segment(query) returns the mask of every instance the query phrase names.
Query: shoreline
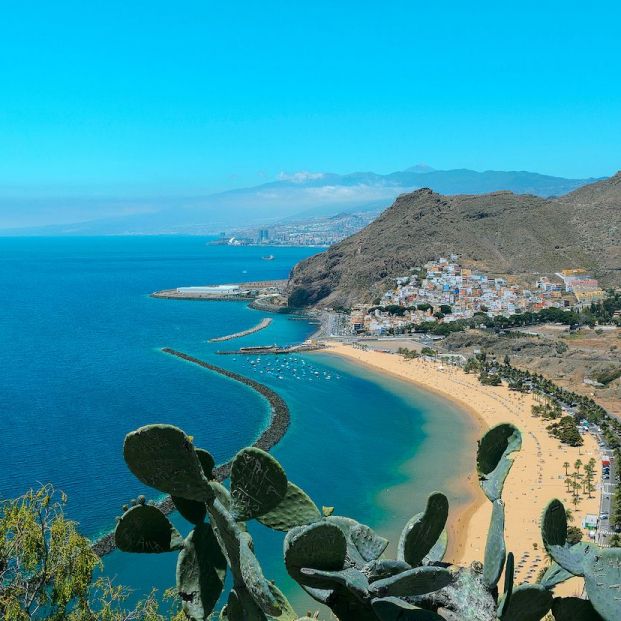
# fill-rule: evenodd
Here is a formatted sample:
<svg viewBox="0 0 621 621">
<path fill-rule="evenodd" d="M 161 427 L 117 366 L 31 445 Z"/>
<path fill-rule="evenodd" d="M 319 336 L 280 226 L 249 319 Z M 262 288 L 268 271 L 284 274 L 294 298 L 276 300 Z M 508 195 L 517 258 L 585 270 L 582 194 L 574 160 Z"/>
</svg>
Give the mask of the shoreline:
<svg viewBox="0 0 621 621">
<path fill-rule="evenodd" d="M 411 360 L 377 351 L 363 351 L 347 345 L 324 341 L 326 353 L 341 356 L 375 371 L 404 380 L 452 402 L 470 418 L 479 431 L 503 422 L 511 422 L 521 430 L 523 439 L 522 451 L 514 455 L 514 465 L 507 479 L 503 495 L 507 507 L 506 534 L 507 550 L 514 552 L 516 559 L 516 584 L 535 581 L 538 572 L 546 563 L 539 528 L 540 515 L 548 501 L 558 498 L 571 507 L 575 517 L 574 525 L 578 526 L 586 513 L 599 513 L 600 490 L 596 489 L 591 499 L 583 498 L 577 507 L 573 507 L 564 483 L 566 477 L 562 465 L 565 460 L 572 464 L 579 458 L 586 463 L 590 457 L 599 458 L 599 451 L 594 438 L 586 434 L 583 447 L 568 447 L 547 434 L 545 421 L 532 417 L 530 408 L 534 402 L 533 396 L 510 391 L 506 386 L 496 387 L 481 386 L 476 376 L 465 374 L 461 369 L 443 366 L 436 361 Z M 463 471 L 454 477 L 451 487 L 460 490 L 468 500 L 452 507 L 449 522 L 449 547 L 445 558 L 454 563 L 467 564 L 483 558 L 491 508 L 479 487 L 475 466 L 476 443 L 473 439 L 471 468 L 465 478 Z M 575 578 L 556 587 L 556 594 L 571 595 L 580 592 L 584 580 Z"/>
<path fill-rule="evenodd" d="M 478 510 L 482 508 L 487 500 L 478 483 L 477 473 L 473 470 L 466 478 L 466 482 L 460 477 L 451 481 L 451 486 L 458 488 L 460 493 L 467 499 L 457 504 L 452 504 L 449 522 L 447 523 L 448 543 L 445 559 L 451 559 L 455 564 L 463 560 L 467 539 L 467 530 L 462 527 L 468 525 Z M 467 411 L 473 424 L 473 431 L 468 439 L 474 451 L 478 440 L 484 432 L 490 428 L 485 421 L 473 407 L 456 399 L 445 392 L 413 378 L 405 377 L 400 373 L 390 369 L 384 369 L 367 361 L 356 359 L 344 352 L 335 350 L 330 344 L 323 341 L 325 347 L 321 352 L 345 358 L 369 370 L 404 381 L 409 381 L 425 392 L 429 392 L 451 402 L 461 410 Z"/>
<path fill-rule="evenodd" d="M 267 451 L 277 444 L 284 436 L 290 424 L 290 411 L 284 399 L 269 387 L 243 375 L 227 370 L 184 353 L 167 347 L 161 349 L 162 352 L 201 367 L 248 386 L 268 401 L 270 408 L 269 420 L 267 426 L 251 446 Z M 114 540 L 114 530 L 105 533 L 92 542 L 92 549 L 100 558 L 112 552 L 116 547 Z M 213 468 L 214 479 L 220 482 L 224 481 L 230 474 L 232 459 Z M 153 503 L 158 508 L 166 515 L 176 510 L 170 496 L 166 496 Z"/>
</svg>

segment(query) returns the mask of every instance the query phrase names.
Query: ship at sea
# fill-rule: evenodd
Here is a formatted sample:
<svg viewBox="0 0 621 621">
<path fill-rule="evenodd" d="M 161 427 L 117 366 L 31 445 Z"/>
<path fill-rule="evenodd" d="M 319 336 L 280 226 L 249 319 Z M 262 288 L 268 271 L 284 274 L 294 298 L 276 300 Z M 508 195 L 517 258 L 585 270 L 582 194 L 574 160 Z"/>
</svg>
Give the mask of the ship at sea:
<svg viewBox="0 0 621 621">
<path fill-rule="evenodd" d="M 268 261 L 274 260 L 275 258 L 275 256 L 271 254 L 269 255 L 262 256 L 262 259 Z"/>
</svg>

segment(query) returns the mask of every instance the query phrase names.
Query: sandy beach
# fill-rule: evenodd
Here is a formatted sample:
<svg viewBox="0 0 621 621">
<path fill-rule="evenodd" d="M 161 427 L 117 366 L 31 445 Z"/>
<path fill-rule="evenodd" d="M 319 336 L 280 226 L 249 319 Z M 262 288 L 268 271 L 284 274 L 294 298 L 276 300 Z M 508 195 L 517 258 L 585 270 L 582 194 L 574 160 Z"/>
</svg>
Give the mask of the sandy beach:
<svg viewBox="0 0 621 621">
<path fill-rule="evenodd" d="M 570 462 L 572 472 L 574 462 L 579 459 L 586 464 L 592 456 L 599 463 L 600 456 L 595 439 L 587 433 L 582 447 L 567 447 L 547 434 L 546 422 L 530 414 L 535 397 L 510 391 L 507 387 L 482 386 L 475 375 L 466 374 L 459 368 L 419 359 L 405 360 L 402 356 L 376 351 L 366 351 L 338 343 L 327 342 L 328 352 L 341 356 L 374 369 L 412 382 L 423 388 L 449 399 L 477 420 L 482 431 L 503 422 L 513 423 L 521 430 L 523 439 L 522 450 L 514 455 L 515 462 L 505 484 L 503 496 L 506 506 L 506 549 L 514 553 L 516 561 L 516 583 L 535 581 L 540 569 L 546 565 L 546 554 L 541 541 L 539 524 L 541 513 L 550 499 L 559 497 L 574 513 L 573 525 L 580 527 L 584 514 L 599 514 L 600 490 L 593 491 L 591 499 L 584 497 L 575 509 L 564 482 L 566 478 L 563 462 Z M 455 473 L 461 484 L 468 487 L 470 502 L 451 511 L 449 528 L 450 544 L 446 559 L 455 563 L 464 564 L 483 559 L 486 537 L 491 514 L 491 505 L 480 490 L 475 469 L 475 456 L 476 446 L 472 437 L 472 470 L 467 473 Z M 568 595 L 580 593 L 583 579 L 575 578 L 555 588 L 557 594 Z M 600 481 L 598 477 L 594 484 L 598 489 Z"/>
</svg>

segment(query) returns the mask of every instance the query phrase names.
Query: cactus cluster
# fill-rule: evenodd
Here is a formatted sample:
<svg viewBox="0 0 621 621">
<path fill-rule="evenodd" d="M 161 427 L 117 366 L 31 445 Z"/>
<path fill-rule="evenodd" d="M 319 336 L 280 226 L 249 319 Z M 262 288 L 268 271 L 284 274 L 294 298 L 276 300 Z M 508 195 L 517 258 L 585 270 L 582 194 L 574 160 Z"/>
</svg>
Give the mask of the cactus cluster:
<svg viewBox="0 0 621 621">
<path fill-rule="evenodd" d="M 213 479 L 214 460 L 207 451 L 194 447 L 191 438 L 178 428 L 166 425 L 150 425 L 127 435 L 123 454 L 132 472 L 144 483 L 170 495 L 177 509 L 195 528 L 184 539 L 159 509 L 139 501 L 119 519 L 115 534 L 118 548 L 130 552 L 179 552 L 177 567 L 177 588 L 186 616 L 193 621 L 203 621 L 209 617 L 223 594 L 225 575 L 230 571 L 232 587 L 218 618 L 222 621 L 295 621 L 297 616 L 280 590 L 264 577 L 244 522 L 255 519 L 268 527 L 285 532 L 284 558 L 287 571 L 312 598 L 329 607 L 339 621 L 422 621 L 436 619 L 454 621 L 539 621 L 550 613 L 558 621 L 592 619 L 621 620 L 619 593 L 621 581 L 621 559 L 615 550 L 601 550 L 589 544 L 568 545 L 565 510 L 559 501 L 550 502 L 542 521 L 543 541 L 555 562 L 538 583 L 514 585 L 514 557 L 506 551 L 504 533 L 505 509 L 501 496 L 504 482 L 513 464 L 511 454 L 521 448 L 521 434 L 515 426 L 506 423 L 489 430 L 479 442 L 477 454 L 477 470 L 481 487 L 493 507 L 483 562 L 459 568 L 442 561 L 447 547 L 448 499 L 439 491 L 429 495 L 425 510 L 411 518 L 402 531 L 395 560 L 384 558 L 388 541 L 363 524 L 347 517 L 332 515 L 331 507 L 320 511 L 306 493 L 289 480 L 280 464 L 269 454 L 257 448 L 242 449 L 232 461 L 229 490 Z M 589 600 L 553 597 L 552 587 L 574 575 L 585 576 Z M 503 589 L 498 586 L 504 572 Z"/>
<path fill-rule="evenodd" d="M 603 619 L 608 620 L 621 619 L 621 548 L 603 548 L 593 543 L 580 542 L 572 546 L 567 540 L 567 516 L 562 502 L 556 499 L 550 502 L 544 511 L 541 527 L 543 542 L 550 556 L 555 561 L 543 580 L 559 582 L 573 576 L 584 576 L 586 592 L 589 599 L 572 603 L 559 601 L 558 610 L 554 612 L 556 618 L 562 620 L 574 619 L 578 621 Z"/>
<path fill-rule="evenodd" d="M 297 617 L 288 601 L 276 586 L 265 578 L 253 550 L 253 541 L 246 528 L 245 521 L 256 519 L 275 529 L 285 530 L 320 519 L 321 514 L 310 498 L 287 478 L 280 464 L 266 452 L 255 448 L 242 449 L 231 462 L 230 491 L 213 478 L 214 459 L 206 450 L 194 447 L 191 438 L 178 428 L 168 425 L 148 425 L 127 435 L 124 446 L 124 457 L 131 471 L 143 483 L 170 495 L 179 513 L 195 527 L 184 539 L 158 507 L 138 502 L 125 511 L 116 526 L 115 538 L 118 549 L 126 552 L 149 553 L 178 552 L 176 584 L 183 610 L 191 621 L 203 621 L 209 618 L 223 592 L 227 571 L 232 575 L 232 585 L 226 604 L 218 617 L 223 621 L 295 621 Z"/>
</svg>

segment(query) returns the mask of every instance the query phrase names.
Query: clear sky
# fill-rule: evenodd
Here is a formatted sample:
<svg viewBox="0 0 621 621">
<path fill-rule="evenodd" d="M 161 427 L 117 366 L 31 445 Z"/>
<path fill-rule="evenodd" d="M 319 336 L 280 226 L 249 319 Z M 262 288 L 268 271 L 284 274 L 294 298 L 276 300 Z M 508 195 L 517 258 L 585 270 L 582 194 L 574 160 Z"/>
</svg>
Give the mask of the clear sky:
<svg viewBox="0 0 621 621">
<path fill-rule="evenodd" d="M 388 172 L 423 162 L 436 168 L 521 169 L 571 177 L 606 176 L 621 168 L 621 8 L 618 2 L 525 1 L 513 2 L 322 0 L 305 1 L 113 0 L 23 0 L 3 3 L 0 18 L 0 192 L 78 191 L 99 192 L 176 192 L 213 191 L 274 180 L 281 171 Z"/>
</svg>

